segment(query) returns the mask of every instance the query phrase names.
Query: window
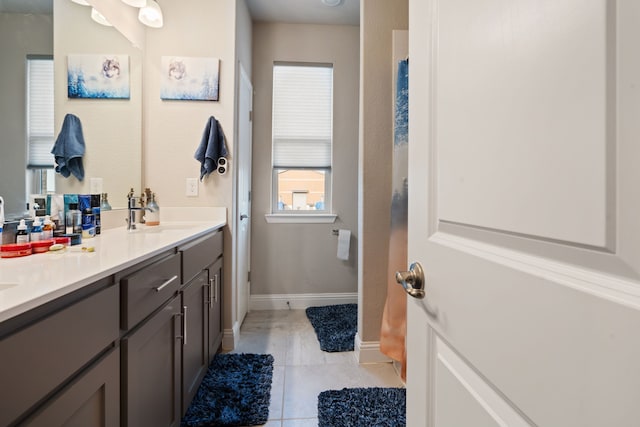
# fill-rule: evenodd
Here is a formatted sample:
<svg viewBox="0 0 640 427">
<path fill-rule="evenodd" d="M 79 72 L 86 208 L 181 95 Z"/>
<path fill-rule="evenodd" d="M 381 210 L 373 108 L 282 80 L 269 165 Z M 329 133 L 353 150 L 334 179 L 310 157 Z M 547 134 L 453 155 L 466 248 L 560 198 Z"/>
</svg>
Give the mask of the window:
<svg viewBox="0 0 640 427">
<path fill-rule="evenodd" d="M 273 185 L 272 214 L 328 214 L 331 210 L 331 183 L 333 119 L 333 69 L 331 65 L 319 64 L 275 64 L 273 71 L 272 148 L 273 170 L 272 175 Z"/>
<path fill-rule="evenodd" d="M 54 157 L 51 153 L 54 141 L 54 97 L 53 60 L 52 56 L 27 55 L 27 86 L 26 91 L 27 103 L 26 121 L 27 151 L 28 155 L 26 177 L 28 194 L 42 194 L 48 191 L 54 191 Z"/>
<path fill-rule="evenodd" d="M 27 127 L 28 161 L 28 168 L 50 168 L 54 166 L 54 158 L 51 151 L 54 141 L 54 111 L 53 80 L 53 57 L 28 56 L 27 61 Z"/>
</svg>

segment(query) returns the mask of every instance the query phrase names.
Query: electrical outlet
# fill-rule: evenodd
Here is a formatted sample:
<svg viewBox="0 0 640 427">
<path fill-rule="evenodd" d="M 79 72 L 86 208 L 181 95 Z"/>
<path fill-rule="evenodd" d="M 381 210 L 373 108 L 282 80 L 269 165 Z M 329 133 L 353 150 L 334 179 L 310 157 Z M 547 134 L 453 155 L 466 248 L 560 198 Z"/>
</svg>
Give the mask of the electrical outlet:
<svg viewBox="0 0 640 427">
<path fill-rule="evenodd" d="M 196 178 L 187 178 L 186 181 L 186 196 L 193 197 L 199 196 L 198 195 L 198 179 Z"/>
</svg>

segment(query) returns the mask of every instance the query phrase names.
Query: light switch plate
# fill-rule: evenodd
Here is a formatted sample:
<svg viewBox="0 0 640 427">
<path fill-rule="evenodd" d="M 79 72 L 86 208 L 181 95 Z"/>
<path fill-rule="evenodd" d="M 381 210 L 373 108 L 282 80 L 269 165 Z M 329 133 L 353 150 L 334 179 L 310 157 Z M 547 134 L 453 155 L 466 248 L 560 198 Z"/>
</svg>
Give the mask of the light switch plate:
<svg viewBox="0 0 640 427">
<path fill-rule="evenodd" d="M 103 179 L 98 177 L 93 177 L 91 178 L 90 179 L 90 194 L 101 194 L 103 191 Z"/>
<path fill-rule="evenodd" d="M 190 197 L 194 197 L 198 196 L 198 179 L 196 178 L 187 178 L 186 181 L 186 196 Z"/>
</svg>

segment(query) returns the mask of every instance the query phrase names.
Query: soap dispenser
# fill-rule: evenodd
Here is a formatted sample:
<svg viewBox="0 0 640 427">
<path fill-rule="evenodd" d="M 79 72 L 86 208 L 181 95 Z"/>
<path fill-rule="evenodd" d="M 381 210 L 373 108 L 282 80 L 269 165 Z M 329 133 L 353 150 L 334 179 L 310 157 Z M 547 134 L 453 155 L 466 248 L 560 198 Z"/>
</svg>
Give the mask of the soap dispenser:
<svg viewBox="0 0 640 427">
<path fill-rule="evenodd" d="M 112 208 L 108 201 L 108 194 L 106 193 L 102 193 L 101 198 L 100 210 L 103 211 L 111 210 Z"/>
<path fill-rule="evenodd" d="M 145 215 L 145 224 L 148 226 L 157 226 L 160 222 L 160 218 L 159 207 L 155 200 L 155 193 L 152 193 L 150 201 L 147 204 L 147 211 Z"/>
</svg>

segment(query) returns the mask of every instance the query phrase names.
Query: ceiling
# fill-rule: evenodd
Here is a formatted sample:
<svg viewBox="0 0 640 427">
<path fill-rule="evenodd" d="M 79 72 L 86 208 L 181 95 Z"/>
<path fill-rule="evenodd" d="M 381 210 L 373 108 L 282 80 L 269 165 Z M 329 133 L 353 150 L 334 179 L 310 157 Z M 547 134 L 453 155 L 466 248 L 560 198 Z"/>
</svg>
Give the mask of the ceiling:
<svg viewBox="0 0 640 427">
<path fill-rule="evenodd" d="M 340 6 L 334 7 L 329 7 L 324 5 L 321 0 L 246 0 L 250 13 L 254 21 L 264 21 L 294 23 L 325 24 L 359 25 L 360 0 L 344 0 Z"/>
<path fill-rule="evenodd" d="M 254 21 L 265 21 L 294 23 L 327 24 L 359 25 L 360 0 L 343 0 L 341 5 L 336 7 L 329 7 L 324 5 L 321 0 L 245 0 Z M 53 0 L 0 0 L 0 12 L 51 14 Z"/>
<path fill-rule="evenodd" d="M 0 0 L 0 12 L 15 13 L 25 13 L 48 14 L 53 14 L 53 0 Z"/>
</svg>

